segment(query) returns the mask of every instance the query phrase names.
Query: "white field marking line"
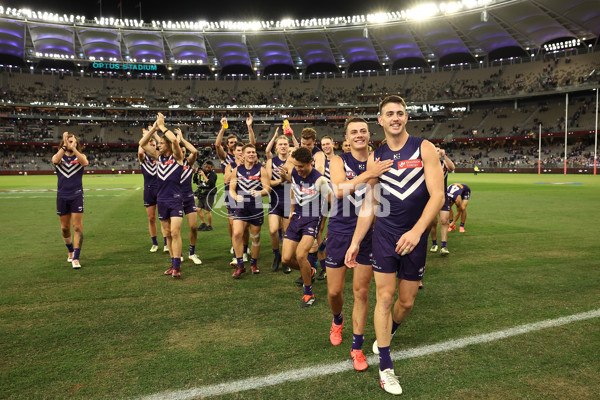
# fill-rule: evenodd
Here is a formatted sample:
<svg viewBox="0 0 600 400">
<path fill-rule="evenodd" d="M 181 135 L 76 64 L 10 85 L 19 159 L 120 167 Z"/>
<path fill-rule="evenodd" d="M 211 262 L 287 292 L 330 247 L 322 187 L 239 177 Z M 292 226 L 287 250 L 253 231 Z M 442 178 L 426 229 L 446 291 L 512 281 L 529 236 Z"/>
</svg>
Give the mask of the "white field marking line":
<svg viewBox="0 0 600 400">
<path fill-rule="evenodd" d="M 185 400 L 234 393 L 273 386 L 288 382 L 299 381 L 320 376 L 354 370 L 351 360 L 341 362 L 298 369 L 262 377 L 250 378 L 231 382 L 184 390 L 158 393 L 140 399 L 144 400 Z M 548 328 L 556 327 L 579 321 L 600 317 L 600 308 L 591 311 L 514 327 L 509 329 L 452 340 L 436 344 L 400 351 L 396 351 L 391 354 L 393 360 L 401 360 L 464 348 L 471 345 L 486 343 Z M 378 356 L 372 355 L 367 358 L 370 365 L 378 365 Z"/>
</svg>

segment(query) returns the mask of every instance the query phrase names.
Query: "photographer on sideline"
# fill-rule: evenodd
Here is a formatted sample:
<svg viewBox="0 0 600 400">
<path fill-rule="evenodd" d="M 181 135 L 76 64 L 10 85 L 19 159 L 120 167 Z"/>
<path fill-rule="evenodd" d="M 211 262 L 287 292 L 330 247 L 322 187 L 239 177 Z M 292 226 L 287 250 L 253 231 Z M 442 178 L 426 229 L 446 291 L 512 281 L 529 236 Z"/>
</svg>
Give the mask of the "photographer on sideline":
<svg viewBox="0 0 600 400">
<path fill-rule="evenodd" d="M 213 165 L 212 161 L 206 161 L 203 166 L 203 169 L 197 169 L 193 177 L 193 182 L 198 185 L 198 187 L 195 193 L 198 199 L 198 203 L 197 211 L 201 224 L 198 228 L 198 231 L 212 231 L 212 217 L 211 212 L 214 201 L 215 200 L 217 175 L 213 170 Z M 204 213 L 206 213 L 206 221 L 205 218 Z"/>
</svg>

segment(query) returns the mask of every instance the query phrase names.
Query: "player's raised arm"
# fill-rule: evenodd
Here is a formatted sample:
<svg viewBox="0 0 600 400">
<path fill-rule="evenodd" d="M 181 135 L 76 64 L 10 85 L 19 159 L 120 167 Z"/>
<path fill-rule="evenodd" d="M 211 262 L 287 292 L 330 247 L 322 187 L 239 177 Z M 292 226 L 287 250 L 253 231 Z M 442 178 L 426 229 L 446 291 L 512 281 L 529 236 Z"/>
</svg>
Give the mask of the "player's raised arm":
<svg viewBox="0 0 600 400">
<path fill-rule="evenodd" d="M 155 123 L 150 130 L 144 132 L 143 136 L 139 142 L 139 147 L 143 149 L 146 155 L 154 159 L 158 159 L 159 153 L 156 148 L 149 145 L 149 143 L 155 133 L 158 129 L 158 125 Z M 158 145 L 158 140 L 157 143 Z"/>
<path fill-rule="evenodd" d="M 175 132 L 180 139 L 180 141 L 188 151 L 189 153 L 187 160 L 190 166 L 193 166 L 196 161 L 198 152 L 195 146 L 194 146 L 184 138 L 182 133 L 180 129 L 176 127 Z"/>
<path fill-rule="evenodd" d="M 256 141 L 255 134 L 252 127 L 253 121 L 253 117 L 250 112 L 248 115 L 249 115 L 246 119 L 246 124 L 248 129 L 249 137 L 249 143 L 255 145 L 256 145 Z"/>
<path fill-rule="evenodd" d="M 267 145 L 265 149 L 265 153 L 268 160 L 272 159 L 273 157 L 273 155 L 271 151 L 273 146 L 275 143 L 277 136 L 278 138 L 278 133 L 279 127 L 277 127 L 273 136 Z"/>
<path fill-rule="evenodd" d="M 225 150 L 223 150 L 222 143 L 223 138 L 225 130 L 225 126 L 227 125 L 227 120 L 224 116 L 220 121 L 221 125 L 221 128 L 215 141 L 215 146 L 217 154 L 221 162 L 225 161 L 227 156 Z"/>
<path fill-rule="evenodd" d="M 52 162 L 55 166 L 56 165 L 60 164 L 63 156 L 67 150 L 67 146 L 66 146 L 68 139 L 69 134 L 68 132 L 64 132 L 63 134 L 63 138 L 59 144 L 57 152 L 52 158 Z"/>
</svg>

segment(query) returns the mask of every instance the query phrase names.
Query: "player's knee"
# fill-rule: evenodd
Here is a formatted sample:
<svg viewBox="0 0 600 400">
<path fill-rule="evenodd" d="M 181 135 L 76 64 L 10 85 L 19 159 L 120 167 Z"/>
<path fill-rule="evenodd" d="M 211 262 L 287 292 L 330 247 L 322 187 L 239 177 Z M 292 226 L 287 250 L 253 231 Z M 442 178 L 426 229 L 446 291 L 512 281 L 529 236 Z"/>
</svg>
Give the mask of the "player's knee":
<svg viewBox="0 0 600 400">
<path fill-rule="evenodd" d="M 74 232 L 77 234 L 82 235 L 83 233 L 82 227 L 80 226 L 75 225 L 73 228 Z"/>
<path fill-rule="evenodd" d="M 154 215 L 149 215 L 148 217 L 149 223 L 154 224 L 156 223 L 156 216 Z"/>
<path fill-rule="evenodd" d="M 397 302 L 398 307 L 399 307 L 405 312 L 409 312 L 412 310 L 414 303 L 414 299 L 401 299 L 399 298 Z"/>
<path fill-rule="evenodd" d="M 364 287 L 356 287 L 354 288 L 353 289 L 355 302 L 366 303 L 368 300 L 369 289 Z"/>
<path fill-rule="evenodd" d="M 393 304 L 394 304 L 394 292 L 389 293 L 387 292 L 381 292 L 377 293 L 377 304 L 385 310 L 389 310 L 391 309 Z"/>
<path fill-rule="evenodd" d="M 287 264 L 289 264 L 292 260 L 293 259 L 292 254 L 288 253 L 282 253 L 282 263 Z"/>
<path fill-rule="evenodd" d="M 71 236 L 71 233 L 70 228 L 66 227 L 61 227 L 61 230 L 62 236 L 66 238 Z"/>
</svg>

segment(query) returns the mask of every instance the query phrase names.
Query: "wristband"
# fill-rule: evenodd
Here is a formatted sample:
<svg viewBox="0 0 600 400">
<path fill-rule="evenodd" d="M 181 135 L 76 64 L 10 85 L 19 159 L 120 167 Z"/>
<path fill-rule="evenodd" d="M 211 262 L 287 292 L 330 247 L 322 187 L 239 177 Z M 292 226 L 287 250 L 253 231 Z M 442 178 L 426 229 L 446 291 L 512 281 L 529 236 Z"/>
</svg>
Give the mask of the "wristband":
<svg viewBox="0 0 600 400">
<path fill-rule="evenodd" d="M 68 150 L 67 149 L 67 147 L 65 146 L 61 146 L 61 149 L 64 151 Z"/>
</svg>

